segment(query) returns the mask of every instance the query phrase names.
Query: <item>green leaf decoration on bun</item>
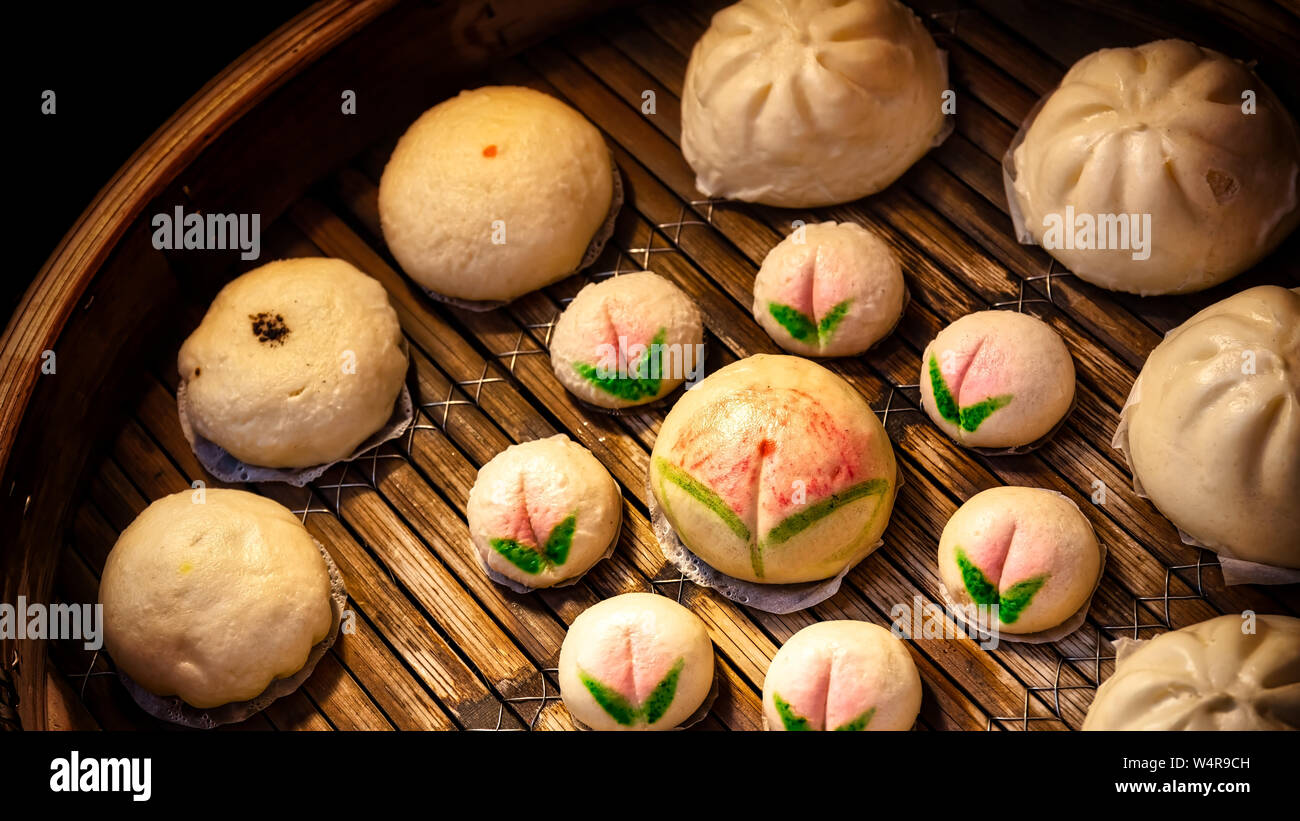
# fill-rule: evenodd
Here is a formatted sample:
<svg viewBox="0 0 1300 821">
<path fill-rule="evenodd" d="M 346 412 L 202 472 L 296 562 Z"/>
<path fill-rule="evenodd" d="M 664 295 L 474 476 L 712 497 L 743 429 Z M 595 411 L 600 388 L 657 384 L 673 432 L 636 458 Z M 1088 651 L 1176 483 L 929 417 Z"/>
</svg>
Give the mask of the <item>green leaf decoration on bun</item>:
<svg viewBox="0 0 1300 821">
<path fill-rule="evenodd" d="M 514 539 L 496 538 L 490 540 L 491 547 L 517 567 L 527 573 L 536 574 L 546 568 L 564 565 L 567 560 L 576 528 L 576 514 L 571 514 L 553 528 L 541 550 L 522 543 Z"/>
<path fill-rule="evenodd" d="M 844 300 L 831 308 L 819 321 L 791 306 L 773 302 L 769 303 L 769 312 L 778 323 L 797 341 L 810 341 L 815 339 L 823 343 L 829 339 L 846 314 L 852 300 Z"/>
<path fill-rule="evenodd" d="M 654 724 L 662 718 L 672 703 L 684 664 L 684 659 L 679 658 L 665 676 L 651 691 L 640 705 L 634 705 L 624 696 L 612 688 L 600 682 L 583 671 L 579 671 L 580 680 L 599 706 L 620 725 L 631 726 L 641 719 L 647 724 Z"/>
<path fill-rule="evenodd" d="M 1043 574 L 1015 583 L 1004 592 L 999 593 L 996 585 L 992 584 L 980 569 L 974 565 L 963 550 L 957 548 L 955 556 L 966 589 L 976 604 L 998 606 L 998 621 L 1007 624 L 1015 623 L 1047 580 L 1048 576 Z"/>
<path fill-rule="evenodd" d="M 783 699 L 779 694 L 773 693 L 773 699 L 777 712 L 781 719 L 784 729 L 788 731 L 810 731 L 814 730 L 809 719 L 798 715 L 790 704 Z M 871 707 L 853 719 L 833 729 L 835 731 L 865 731 L 876 711 L 876 707 Z"/>
<path fill-rule="evenodd" d="M 575 362 L 573 366 L 575 371 L 599 390 L 624 400 L 632 402 L 658 395 L 662 383 L 663 369 L 663 349 L 666 329 L 662 328 L 655 335 L 645 353 L 634 363 L 629 363 L 627 376 L 602 376 L 598 367 L 589 363 Z"/>
<path fill-rule="evenodd" d="M 937 358 L 932 355 L 928 367 L 936 408 L 942 418 L 968 432 L 973 432 L 995 411 L 1008 405 L 1014 399 L 1011 394 L 988 398 L 966 407 L 959 407 L 941 372 Z"/>
</svg>

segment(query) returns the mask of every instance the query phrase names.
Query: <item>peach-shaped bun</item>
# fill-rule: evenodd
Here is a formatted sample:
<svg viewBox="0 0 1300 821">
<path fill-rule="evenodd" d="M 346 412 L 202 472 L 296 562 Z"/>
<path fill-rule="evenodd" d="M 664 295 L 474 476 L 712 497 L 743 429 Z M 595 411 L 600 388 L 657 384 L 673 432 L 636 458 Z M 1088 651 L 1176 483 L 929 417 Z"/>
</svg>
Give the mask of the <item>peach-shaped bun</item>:
<svg viewBox="0 0 1300 821">
<path fill-rule="evenodd" d="M 648 271 L 625 274 L 585 286 L 562 313 L 555 326 L 550 343 L 550 356 L 556 377 L 572 394 L 589 403 L 605 408 L 623 408 L 652 402 L 667 395 L 689 378 L 697 378 L 703 366 L 703 328 L 698 307 L 680 288 L 662 277 Z"/>
<path fill-rule="evenodd" d="M 614 184 L 610 154 L 598 130 L 575 110 L 549 95 L 528 88 L 505 86 L 467 90 L 425 112 L 401 137 L 381 177 L 378 202 L 382 233 L 390 251 L 407 274 L 425 288 L 443 296 L 472 301 L 509 300 L 564 278 L 595 257 L 588 249 L 607 222 L 613 204 Z"/>
<path fill-rule="evenodd" d="M 811 207 L 847 202 L 882 190 L 929 150 L 944 129 L 943 96 L 948 87 L 946 62 L 923 24 L 910 9 L 895 0 L 743 0 L 714 14 L 709 28 L 694 47 L 687 68 L 682 99 L 682 151 L 696 175 L 696 187 L 706 195 L 788 207 Z"/>
<path fill-rule="evenodd" d="M 628 593 L 609 598 L 585 610 L 573 622 L 561 646 L 558 674 L 562 698 L 572 717 L 595 730 L 672 730 L 687 721 L 702 707 L 711 690 L 714 676 L 714 651 L 704 623 L 688 609 L 666 597 L 649 593 Z"/>
<path fill-rule="evenodd" d="M 756 355 L 730 364 L 706 378 L 676 403 L 663 423 L 652 453 L 650 475 L 652 493 L 683 544 L 715 569 L 741 580 L 762 583 L 791 583 L 832 578 L 874 550 L 888 522 L 897 486 L 895 455 L 884 429 L 862 396 L 841 378 L 808 359 L 782 355 Z"/>
<path fill-rule="evenodd" d="M 1009 486 L 987 489 L 970 498 L 953 514 L 942 532 L 938 550 L 939 573 L 949 595 L 958 606 L 982 605 L 975 620 L 978 625 L 1010 634 L 1027 634 L 1051 629 L 1069 620 L 1089 599 L 1101 575 L 1102 553 L 1090 522 L 1071 500 L 1051 490 Z"/>
<path fill-rule="evenodd" d="M 392 417 L 407 369 L 407 355 L 398 318 L 381 284 L 342 259 L 296 258 L 271 262 L 241 275 L 222 288 L 197 327 L 180 347 L 177 369 L 185 389 L 186 415 L 195 432 L 248 465 L 272 468 L 306 468 L 348 458 Z"/>
<path fill-rule="evenodd" d="M 1300 290 L 1259 285 L 1207 307 L 1170 332 L 1148 357 L 1122 415 L 1127 424 L 1127 442 L 1118 436 L 1140 489 L 1177 527 L 1204 546 L 1237 559 L 1288 568 L 1300 568 Z"/>
<path fill-rule="evenodd" d="M 766 728 L 778 731 L 828 730 L 847 731 L 876 730 L 908 730 L 915 724 L 922 698 L 920 675 L 902 641 L 880 626 L 860 621 L 842 620 L 816 623 L 802 629 L 784 643 L 773 659 L 764 681 L 763 703 Z"/>
<path fill-rule="evenodd" d="M 1129 650 L 1121 649 L 1115 672 L 1099 688 L 1083 724 L 1082 730 L 1202 731 L 1207 730 L 1300 730 L 1300 619 L 1287 616 L 1228 614 L 1160 635 Z"/>
<path fill-rule="evenodd" d="M 800 227 L 769 251 L 755 278 L 753 312 L 756 320 L 781 347 L 795 354 L 829 357 L 858 355 L 890 333 L 900 319 L 905 303 L 905 289 L 899 259 L 882 239 L 857 224 L 827 222 Z"/>
<path fill-rule="evenodd" d="M 1035 444 L 1054 431 L 1073 405 L 1076 385 L 1073 361 L 1062 339 L 1044 322 L 1031 315 L 1008 311 L 983 311 L 964 316 L 942 330 L 923 352 L 919 381 L 923 408 L 936 425 L 962 446 L 977 448 L 1014 448 Z"/>
<path fill-rule="evenodd" d="M 468 497 L 467 514 L 470 538 L 487 568 L 529 588 L 544 588 L 576 579 L 607 554 L 619 536 L 623 502 L 615 480 L 589 450 L 561 435 L 510 446 L 481 467 Z"/>
<path fill-rule="evenodd" d="M 1274 249 L 1300 221 L 1296 179 L 1300 176 L 1300 144 L 1296 123 L 1277 98 L 1246 66 L 1224 55 L 1182 40 L 1163 40 L 1134 47 L 1102 49 L 1080 59 L 1047 98 L 1012 156 L 1015 177 L 1007 192 L 1032 239 L 1082 279 L 1104 288 L 1141 294 L 1183 293 L 1209 288 L 1250 267 Z"/>
<path fill-rule="evenodd" d="M 333 625 L 329 569 L 315 541 L 294 513 L 272 500 L 241 490 L 211 488 L 201 491 L 184 491 L 154 501 L 122 532 L 106 560 L 98 596 L 103 608 L 105 646 L 117 667 L 141 687 L 161 697 L 175 696 L 192 706 L 203 710 L 256 698 L 276 679 L 292 677 L 304 668 L 313 647 L 327 637 Z"/>
</svg>

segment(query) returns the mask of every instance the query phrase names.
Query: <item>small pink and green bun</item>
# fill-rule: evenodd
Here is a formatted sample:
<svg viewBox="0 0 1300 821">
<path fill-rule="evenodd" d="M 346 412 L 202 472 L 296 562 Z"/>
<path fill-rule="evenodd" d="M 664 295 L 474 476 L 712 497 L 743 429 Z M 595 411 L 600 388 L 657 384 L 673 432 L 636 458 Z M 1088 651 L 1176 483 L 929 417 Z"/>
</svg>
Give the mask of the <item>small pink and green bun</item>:
<svg viewBox="0 0 1300 821">
<path fill-rule="evenodd" d="M 483 564 L 490 570 L 528 588 L 545 588 L 574 580 L 605 556 L 619 536 L 623 501 L 614 478 L 588 450 L 561 434 L 547 438 L 511 446 L 483 465 L 470 492 L 467 507 L 469 534 Z"/>
<path fill-rule="evenodd" d="M 688 378 L 698 374 L 702 365 L 703 327 L 698 307 L 682 290 L 664 278 L 648 271 L 621 275 L 585 286 L 559 317 L 550 340 L 550 355 L 555 376 L 570 393 L 587 403 L 606 408 L 625 408 L 653 402 L 672 392 Z"/>
<path fill-rule="evenodd" d="M 923 408 L 936 425 L 963 447 L 995 449 L 1034 446 L 1054 431 L 1073 405 L 1076 385 L 1074 363 L 1061 337 L 1042 320 L 1027 314 L 1001 310 L 972 313 L 957 320 L 942 330 L 923 352 L 919 381 Z"/>
<path fill-rule="evenodd" d="M 662 424 L 651 456 L 650 485 L 657 502 L 683 544 L 714 569 L 744 581 L 777 584 L 817 581 L 833 577 L 874 551 L 888 522 L 897 488 L 896 461 L 886 432 L 864 398 L 840 377 L 808 359 L 783 355 L 756 355 L 733 363 L 712 374 L 678 400 Z"/>
<path fill-rule="evenodd" d="M 755 278 L 753 312 L 756 320 L 779 346 L 792 353 L 818 357 L 852 356 L 863 352 L 890 333 L 897 324 L 905 307 L 906 293 L 899 259 L 885 242 L 858 224 L 827 222 L 800 227 L 773 248 L 765 258 Z"/>
<path fill-rule="evenodd" d="M 561 646 L 558 671 L 561 695 L 573 719 L 594 730 L 673 730 L 699 712 L 711 690 L 714 677 L 714 649 L 703 622 L 688 609 L 666 597 L 650 593 L 628 593 L 609 598 L 585 610 L 573 622 Z"/>
<path fill-rule="evenodd" d="M 982 605 L 977 611 L 964 610 L 980 628 L 1018 636 L 1050 630 L 1068 621 L 1088 602 L 1101 574 L 1103 555 L 1090 522 L 1071 500 L 1051 490 L 1008 486 L 988 489 L 970 498 L 950 518 L 941 535 L 938 551 L 939 575 L 949 597 L 957 606 Z"/>
<path fill-rule="evenodd" d="M 904 643 L 885 628 L 863 621 L 840 620 L 816 623 L 797 632 L 779 649 L 768 669 L 763 688 L 763 706 L 766 729 L 773 731 L 831 731 L 908 730 L 914 725 L 920 709 L 922 696 L 920 676 Z"/>
</svg>

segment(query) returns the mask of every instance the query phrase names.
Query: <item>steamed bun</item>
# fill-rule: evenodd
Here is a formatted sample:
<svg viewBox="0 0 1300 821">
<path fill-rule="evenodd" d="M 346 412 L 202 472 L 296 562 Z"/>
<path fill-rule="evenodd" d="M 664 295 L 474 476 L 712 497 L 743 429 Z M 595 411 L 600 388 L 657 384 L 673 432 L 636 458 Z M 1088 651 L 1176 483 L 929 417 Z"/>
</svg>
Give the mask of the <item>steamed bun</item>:
<svg viewBox="0 0 1300 821">
<path fill-rule="evenodd" d="M 1051 433 L 1073 405 L 1076 385 L 1073 361 L 1062 339 L 1042 319 L 1012 311 L 988 310 L 965 315 L 942 330 L 923 352 L 919 379 L 923 408 L 936 425 L 961 445 L 974 448 L 1011 448 L 1032 445 Z"/>
<path fill-rule="evenodd" d="M 178 368 L 186 396 L 186 415 L 194 431 L 246 464 L 271 468 L 305 468 L 346 458 L 390 419 L 408 367 L 401 327 L 383 286 L 342 259 L 300 258 L 270 262 L 231 281 L 219 292 L 200 324 L 179 349 Z"/>
<path fill-rule="evenodd" d="M 106 560 L 98 597 L 104 608 L 104 642 L 116 666 L 144 689 L 160 696 L 176 696 L 195 708 L 206 709 L 259 696 L 275 679 L 291 677 L 304 667 L 313 647 L 326 638 L 333 626 L 329 570 L 319 548 L 297 517 L 277 502 L 245 491 L 209 488 L 200 496 L 188 490 L 154 501 L 123 531 Z"/>
<path fill-rule="evenodd" d="M 703 705 L 712 688 L 714 676 L 714 650 L 703 621 L 691 611 L 668 598 L 652 593 L 627 593 L 609 598 L 585 610 L 574 620 L 562 644 L 557 670 L 562 699 L 573 717 L 594 730 L 672 730 L 691 718 Z"/>
<path fill-rule="evenodd" d="M 894 0 L 744 0 L 717 13 L 690 55 L 682 99 L 682 151 L 697 176 L 696 187 L 706 195 L 791 207 L 813 207 L 850 201 L 882 190 L 929 150 L 943 128 L 942 96 L 947 87 L 946 63 L 927 31 L 911 10 Z"/>
<path fill-rule="evenodd" d="M 1121 648 L 1115 672 L 1099 688 L 1081 729 L 1086 730 L 1211 731 L 1230 730 L 1300 730 L 1300 618 L 1264 614 L 1249 620 L 1237 614 L 1228 614 L 1158 636 L 1127 652 Z"/>
<path fill-rule="evenodd" d="M 427 289 L 441 295 L 469 301 L 510 300 L 566 277 L 594 258 L 613 204 L 614 184 L 610 154 L 598 130 L 579 113 L 553 97 L 528 88 L 506 86 L 469 90 L 426 111 L 402 136 L 384 170 L 380 183 L 378 204 L 384 240 L 406 274 Z"/>
<path fill-rule="evenodd" d="M 684 545 L 716 570 L 742 580 L 772 584 L 815 581 L 832 577 L 875 550 L 888 521 L 898 486 L 894 451 L 883 427 L 862 396 L 840 377 L 807 359 L 782 355 L 756 355 L 725 366 L 688 391 L 672 408 L 662 425 L 651 456 L 650 481 L 652 492 Z"/>
<path fill-rule="evenodd" d="M 1115 443 L 1124 449 L 1140 491 L 1182 531 L 1211 549 L 1241 560 L 1300 569 L 1300 386 L 1300 290 L 1259 285 L 1207 307 L 1170 332 L 1151 353 L 1137 379 L 1122 415 L 1128 430 Z"/>
<path fill-rule="evenodd" d="M 703 327 L 698 307 L 679 287 L 658 275 L 647 271 L 619 275 L 601 282 L 585 285 L 556 321 L 549 347 L 553 370 L 558 380 L 575 396 L 598 407 L 621 408 L 650 403 L 667 395 L 702 368 Z"/>
<path fill-rule="evenodd" d="M 808 356 L 849 356 L 861 353 L 891 332 L 900 319 L 907 298 L 899 259 L 884 241 L 858 224 L 829 222 L 803 226 L 774 247 L 766 256 L 755 278 L 753 312 L 755 319 L 781 347 L 793 353 Z"/>
<path fill-rule="evenodd" d="M 615 480 L 590 451 L 562 434 L 510 446 L 487 462 L 479 471 L 468 498 L 467 515 L 470 538 L 484 565 L 497 573 L 530 588 L 545 588 L 579 577 L 605 556 L 619 535 L 623 502 Z"/>
<path fill-rule="evenodd" d="M 1135 47 L 1098 50 L 1077 62 L 1047 99 L 1013 154 L 1015 180 L 1010 195 L 1033 239 L 1079 277 L 1104 288 L 1143 294 L 1185 293 L 1213 286 L 1248 268 L 1275 248 L 1300 220 L 1297 198 L 1300 152 L 1296 123 L 1269 89 L 1243 65 L 1223 55 L 1181 40 L 1163 40 Z M 1100 222 L 1090 248 L 1065 246 L 1065 235 L 1050 239 L 1045 221 L 1062 220 L 1065 233 L 1076 230 L 1065 220 L 1067 207 L 1075 215 L 1136 216 L 1125 227 L 1141 226 L 1148 215 L 1144 251 L 1131 234 L 1124 249 L 1120 225 L 1109 226 L 1103 250 Z M 1254 95 L 1255 110 L 1247 111 L 1246 91 Z"/>
<path fill-rule="evenodd" d="M 773 659 L 764 680 L 763 704 L 766 729 L 777 731 L 835 730 L 842 731 L 908 730 L 915 724 L 922 700 L 921 680 L 914 663 L 903 642 L 886 629 L 863 621 L 838 620 L 816 623 L 800 630 L 784 643 Z"/>
<path fill-rule="evenodd" d="M 1056 492 L 1037 488 L 1006 486 L 987 489 L 968 499 L 951 517 L 942 532 L 938 552 L 939 573 L 953 600 L 960 605 L 996 606 L 996 629 L 1005 634 L 1027 634 L 1047 630 L 1067 622 L 1089 600 L 1101 573 L 1102 552 L 1090 522 L 1073 502 Z M 987 613 L 988 627 L 992 629 L 992 609 Z"/>
</svg>

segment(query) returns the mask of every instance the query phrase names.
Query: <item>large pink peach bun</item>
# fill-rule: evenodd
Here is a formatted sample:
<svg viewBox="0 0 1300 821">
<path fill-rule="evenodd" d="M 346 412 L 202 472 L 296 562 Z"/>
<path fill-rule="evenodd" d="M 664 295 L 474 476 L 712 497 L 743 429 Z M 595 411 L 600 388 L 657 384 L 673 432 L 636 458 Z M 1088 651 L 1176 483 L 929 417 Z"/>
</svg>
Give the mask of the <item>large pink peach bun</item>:
<svg viewBox="0 0 1300 821">
<path fill-rule="evenodd" d="M 406 274 L 427 289 L 441 295 L 471 301 L 510 300 L 570 275 L 591 257 L 592 244 L 603 244 L 606 225 L 615 202 L 615 184 L 609 151 L 598 129 L 573 108 L 542 92 L 523 87 L 493 86 L 464 91 L 424 112 L 403 134 L 383 171 L 378 191 L 378 210 L 385 243 Z"/>
<path fill-rule="evenodd" d="M 1010 486 L 990 488 L 973 496 L 954 513 L 943 530 L 938 549 L 940 578 L 952 600 L 959 606 L 982 605 L 976 613 L 979 626 L 1010 634 L 1029 634 L 1051 629 L 1065 623 L 1087 603 L 1097 584 L 1102 568 L 1102 552 L 1090 523 L 1074 503 L 1058 493 L 1043 489 Z"/>
<path fill-rule="evenodd" d="M 585 286 L 563 312 L 555 326 L 550 345 L 551 364 L 558 380 L 575 396 L 599 407 L 620 408 L 650 403 L 667 395 L 702 368 L 703 327 L 698 307 L 681 289 L 662 277 L 648 271 L 621 275 Z"/>
<path fill-rule="evenodd" d="M 784 644 L 773 659 L 764 681 L 763 704 L 766 729 L 780 731 L 827 730 L 847 731 L 878 730 L 908 730 L 914 725 L 921 705 L 921 681 L 914 663 L 902 641 L 880 626 L 861 621 L 841 620 L 816 623 L 799 631 Z"/>
<path fill-rule="evenodd" d="M 711 690 L 714 676 L 714 651 L 704 623 L 688 609 L 666 597 L 649 593 L 628 593 L 609 598 L 585 610 L 573 622 L 561 646 L 558 673 L 562 699 L 573 718 L 594 730 L 672 730 L 687 721 L 700 709 Z"/>
<path fill-rule="evenodd" d="M 753 312 L 756 320 L 782 348 L 796 354 L 825 357 L 858 355 L 890 333 L 901 317 L 905 301 L 905 289 L 899 259 L 879 237 L 857 224 L 828 222 L 799 227 L 769 252 L 755 278 Z"/>
<path fill-rule="evenodd" d="M 965 315 L 941 331 L 923 352 L 919 381 L 923 408 L 936 425 L 962 446 L 977 448 L 1014 448 L 1034 444 L 1051 433 L 1069 412 L 1075 396 L 1075 372 L 1072 358 L 1062 339 L 1045 322 L 1027 314 L 992 310 Z"/>
<path fill-rule="evenodd" d="M 1147 358 L 1122 415 L 1127 424 L 1126 454 L 1140 489 L 1178 528 L 1208 548 L 1240 560 L 1288 568 L 1300 568 L 1300 290 L 1259 285 L 1207 307 L 1170 332 Z"/>
<path fill-rule="evenodd" d="M 487 568 L 529 588 L 545 588 L 578 578 L 609 552 L 619 535 L 622 511 L 622 497 L 612 476 L 588 450 L 562 434 L 508 447 L 480 469 L 467 501 L 467 518 L 472 541 Z"/>
<path fill-rule="evenodd" d="M 874 550 L 888 521 L 897 486 L 895 455 L 884 429 L 862 396 L 841 378 L 809 360 L 786 355 L 757 355 L 732 363 L 706 378 L 677 402 L 664 421 L 652 453 L 650 476 L 652 492 L 683 544 L 713 568 L 738 579 L 761 583 L 793 583 L 830 579 Z"/>
<path fill-rule="evenodd" d="M 1223 731 L 1300 730 L 1300 619 L 1287 616 L 1229 613 L 1119 650 L 1115 672 L 1101 685 L 1083 723 L 1082 730 Z"/>
</svg>

